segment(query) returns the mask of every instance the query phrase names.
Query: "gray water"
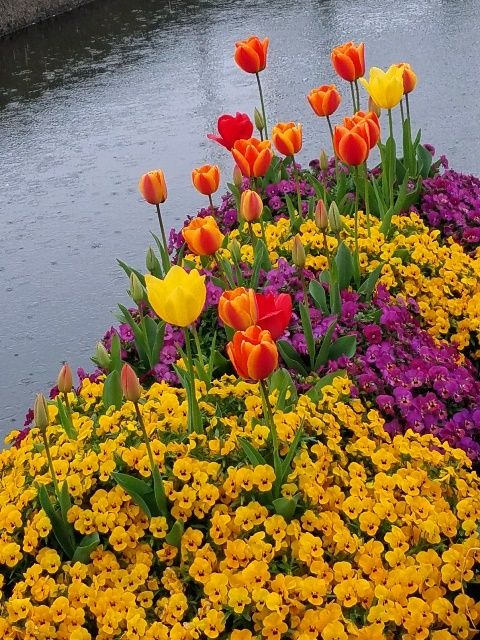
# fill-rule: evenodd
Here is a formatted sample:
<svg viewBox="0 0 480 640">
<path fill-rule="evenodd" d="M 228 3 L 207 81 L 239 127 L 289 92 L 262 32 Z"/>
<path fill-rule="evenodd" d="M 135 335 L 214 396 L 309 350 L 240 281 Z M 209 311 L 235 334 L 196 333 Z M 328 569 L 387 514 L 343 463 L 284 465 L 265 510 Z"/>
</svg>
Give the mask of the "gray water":
<svg viewBox="0 0 480 640">
<path fill-rule="evenodd" d="M 306 134 L 302 160 L 312 159 L 329 142 L 324 122 L 313 115 L 304 97 L 312 87 L 336 80 L 328 59 L 331 47 L 351 39 L 366 42 L 367 65 L 385 66 L 398 61 L 410 61 L 419 76 L 419 86 L 412 98 L 413 123 L 422 126 L 423 140 L 434 144 L 458 170 L 480 173 L 478 92 L 480 0 L 305 0 L 296 3 L 273 0 L 192 1 L 126 0 L 99 0 L 89 6 L 20 33 L 0 44 L 0 296 L 1 308 L 0 433 L 23 424 L 23 416 L 37 391 L 48 391 L 63 360 L 86 368 L 95 343 L 114 320 L 111 313 L 129 285 L 116 263 L 117 256 L 143 269 L 150 229 L 155 229 L 154 211 L 137 194 L 138 175 L 149 169 L 164 167 L 170 195 L 164 209 L 169 226 L 176 225 L 205 202 L 191 187 L 190 169 L 207 161 L 221 164 L 224 185 L 230 178 L 232 164 L 228 153 L 205 138 L 214 129 L 218 115 L 239 110 L 251 113 L 258 102 L 254 77 L 241 72 L 232 60 L 234 42 L 254 33 L 271 38 L 268 69 L 262 76 L 270 120 L 301 120 Z M 340 83 L 348 107 L 349 103 L 346 83 Z"/>
</svg>

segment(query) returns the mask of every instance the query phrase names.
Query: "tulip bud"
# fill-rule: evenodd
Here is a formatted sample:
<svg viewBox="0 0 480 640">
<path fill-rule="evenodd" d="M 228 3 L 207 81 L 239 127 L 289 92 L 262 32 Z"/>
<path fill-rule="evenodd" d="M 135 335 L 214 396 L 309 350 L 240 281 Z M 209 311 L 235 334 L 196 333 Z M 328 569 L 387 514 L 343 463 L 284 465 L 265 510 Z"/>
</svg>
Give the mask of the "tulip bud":
<svg viewBox="0 0 480 640">
<path fill-rule="evenodd" d="M 298 234 L 293 238 L 292 255 L 292 260 L 294 265 L 299 268 L 304 268 L 306 260 L 306 256 L 304 247 L 302 243 Z"/>
<path fill-rule="evenodd" d="M 103 369 L 108 370 L 110 369 L 111 362 L 111 358 L 108 352 L 102 342 L 98 342 L 96 346 L 95 353 L 92 359 Z"/>
<path fill-rule="evenodd" d="M 130 288 L 128 293 L 137 305 L 143 300 L 144 300 L 145 292 L 144 288 L 141 283 L 137 275 L 133 271 L 130 275 Z"/>
<path fill-rule="evenodd" d="M 256 128 L 261 132 L 265 129 L 265 124 L 263 116 L 261 112 L 256 108 L 255 107 L 254 114 L 254 119 Z"/>
<path fill-rule="evenodd" d="M 319 161 L 321 170 L 328 170 L 329 166 L 329 161 L 328 156 L 325 150 L 322 149 L 320 155 Z"/>
<path fill-rule="evenodd" d="M 326 231 L 328 228 L 328 215 L 325 203 L 321 198 L 317 203 L 315 211 L 315 221 L 318 228 L 322 231 Z"/>
<path fill-rule="evenodd" d="M 146 258 L 146 267 L 149 272 L 153 274 L 157 274 L 161 271 L 160 264 L 158 260 L 153 249 L 150 246 L 147 251 Z"/>
<path fill-rule="evenodd" d="M 34 406 L 34 420 L 36 427 L 40 429 L 40 431 L 45 432 L 50 422 L 48 410 L 48 406 L 46 398 L 43 394 L 37 394 L 35 399 Z"/>
<path fill-rule="evenodd" d="M 328 217 L 329 225 L 331 229 L 334 233 L 339 233 L 342 229 L 342 224 L 338 207 L 335 201 L 333 201 L 330 206 L 328 212 Z"/>
<path fill-rule="evenodd" d="M 381 114 L 381 109 L 373 100 L 371 96 L 369 96 L 368 105 L 368 111 L 371 112 L 375 113 L 379 118 Z"/>
<path fill-rule="evenodd" d="M 239 167 L 235 164 L 233 171 L 233 184 L 238 188 L 240 188 L 243 182 L 243 176 L 241 171 Z"/>
<path fill-rule="evenodd" d="M 241 247 L 238 241 L 235 238 L 230 241 L 228 245 L 228 249 L 235 263 L 240 263 L 241 259 Z"/>
<path fill-rule="evenodd" d="M 142 389 L 138 378 L 131 366 L 128 364 L 124 364 L 121 371 L 121 386 L 123 394 L 126 400 L 137 403 L 141 396 Z"/>
<path fill-rule="evenodd" d="M 57 386 L 59 391 L 63 393 L 67 393 L 71 391 L 73 387 L 73 380 L 72 373 L 71 369 L 67 363 L 64 363 L 59 373 L 57 380 Z"/>
<path fill-rule="evenodd" d="M 263 202 L 261 196 L 256 191 L 250 190 L 246 190 L 241 194 L 240 205 L 240 213 L 243 219 L 250 223 L 258 221 L 261 217 L 263 210 Z"/>
</svg>

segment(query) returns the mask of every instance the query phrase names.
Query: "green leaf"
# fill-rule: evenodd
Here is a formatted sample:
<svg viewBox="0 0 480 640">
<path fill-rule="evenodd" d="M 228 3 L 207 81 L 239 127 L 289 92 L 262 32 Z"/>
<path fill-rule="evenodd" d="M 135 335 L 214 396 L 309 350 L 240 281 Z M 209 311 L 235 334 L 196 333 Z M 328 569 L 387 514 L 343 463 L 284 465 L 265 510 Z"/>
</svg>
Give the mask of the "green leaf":
<svg viewBox="0 0 480 640">
<path fill-rule="evenodd" d="M 161 515 L 167 517 L 169 512 L 163 481 L 159 470 L 157 464 L 153 469 L 153 475 L 154 491 L 156 503 L 159 511 Z"/>
<path fill-rule="evenodd" d="M 306 395 L 315 403 L 319 402 L 322 396 L 321 390 L 327 385 L 331 385 L 334 379 L 339 376 L 344 377 L 346 376 L 346 370 L 337 370 L 324 376 L 308 391 Z"/>
<path fill-rule="evenodd" d="M 122 369 L 121 350 L 121 345 L 120 338 L 118 333 L 114 333 L 111 342 L 111 347 L 110 351 L 112 371 L 115 370 L 120 374 Z"/>
<path fill-rule="evenodd" d="M 330 299 L 331 313 L 339 316 L 341 314 L 342 308 L 340 290 L 339 282 L 337 280 L 332 283 L 330 290 Z"/>
<path fill-rule="evenodd" d="M 353 258 L 349 249 L 344 242 L 341 242 L 338 248 L 335 261 L 337 267 L 340 290 L 346 289 L 350 284 L 354 271 Z"/>
<path fill-rule="evenodd" d="M 309 292 L 313 299 L 317 307 L 326 315 L 328 315 L 329 311 L 327 304 L 325 291 L 322 285 L 316 280 L 311 280 L 309 284 Z"/>
<path fill-rule="evenodd" d="M 143 274 L 137 270 L 131 267 L 122 261 L 118 259 L 117 258 L 117 262 L 126 274 L 128 278 L 133 273 L 138 277 L 142 285 L 145 286 L 145 279 Z"/>
<path fill-rule="evenodd" d="M 315 363 L 315 370 L 317 370 L 328 361 L 328 354 L 331 344 L 331 338 L 337 324 L 337 319 L 334 319 L 329 326 L 323 338 L 320 349 L 317 356 Z"/>
<path fill-rule="evenodd" d="M 182 521 L 177 520 L 173 525 L 169 532 L 166 536 L 165 540 L 167 544 L 180 548 L 182 538 L 184 531 L 184 525 Z"/>
<path fill-rule="evenodd" d="M 307 348 L 308 353 L 310 361 L 310 367 L 313 371 L 315 360 L 316 351 L 310 315 L 308 307 L 304 303 L 300 303 L 300 313 L 303 331 L 305 337 Z"/>
<path fill-rule="evenodd" d="M 301 356 L 294 348 L 291 344 L 283 340 L 279 340 L 277 343 L 277 347 L 282 358 L 286 365 L 290 368 L 294 369 L 303 375 L 307 375 L 307 370 L 304 364 Z"/>
<path fill-rule="evenodd" d="M 263 465 L 267 464 L 265 459 L 255 447 L 247 440 L 243 438 L 239 437 L 238 440 L 242 450 L 249 461 L 253 466 Z"/>
<path fill-rule="evenodd" d="M 283 411 L 288 407 L 292 406 L 296 401 L 298 396 L 296 387 L 290 374 L 286 369 L 279 368 L 270 376 L 269 385 L 270 394 L 274 391 L 278 391 L 278 398 L 276 406 L 278 409 Z M 289 398 L 286 397 L 288 392 L 290 392 Z"/>
<path fill-rule="evenodd" d="M 250 283 L 250 287 L 254 289 L 258 288 L 258 282 L 261 268 L 268 270 L 272 267 L 269 260 L 267 248 L 261 239 L 257 239 L 254 250 L 255 256 L 254 261 L 252 267 L 252 273 Z"/>
<path fill-rule="evenodd" d="M 365 301 L 370 301 L 376 286 L 376 284 L 381 273 L 383 267 L 385 263 L 381 262 L 369 275 L 364 281 L 358 289 L 358 293 L 363 296 Z"/>
<path fill-rule="evenodd" d="M 152 369 L 159 362 L 160 354 L 163 347 L 164 342 L 165 328 L 165 323 L 162 321 L 157 323 L 157 330 L 153 344 L 151 347 L 150 358 L 150 364 Z"/>
<path fill-rule="evenodd" d="M 71 499 L 68 488 L 68 484 L 66 480 L 62 484 L 60 491 L 59 500 L 60 509 L 63 520 L 67 523 L 68 512 L 72 505 Z"/>
<path fill-rule="evenodd" d="M 428 177 L 433 160 L 433 156 L 423 145 L 419 145 L 417 148 L 418 170 L 419 174 L 424 178 Z"/>
<path fill-rule="evenodd" d="M 58 414 L 59 420 L 61 425 L 68 437 L 72 440 L 76 440 L 77 436 L 76 430 L 74 428 L 72 420 L 63 403 L 60 394 L 57 397 L 56 402 L 58 409 Z"/>
<path fill-rule="evenodd" d="M 117 411 L 122 405 L 123 395 L 122 393 L 120 375 L 117 370 L 113 370 L 106 378 L 104 382 L 104 386 L 102 398 L 102 402 L 105 409 L 106 410 L 113 405 Z"/>
<path fill-rule="evenodd" d="M 149 519 L 153 515 L 157 515 L 155 511 L 152 514 L 151 505 L 151 498 L 155 496 L 151 486 L 140 480 L 130 475 L 116 472 L 111 476 L 116 483 L 125 491 L 142 510 Z"/>
<path fill-rule="evenodd" d="M 73 530 L 70 524 L 64 521 L 58 512 L 54 508 L 51 502 L 44 484 L 38 487 L 38 496 L 40 504 L 50 521 L 54 535 L 58 543 L 62 548 L 68 558 L 71 559 L 74 553 L 74 539 Z"/>
<path fill-rule="evenodd" d="M 300 494 L 297 494 L 294 498 L 290 498 L 282 497 L 275 499 L 272 503 L 277 514 L 282 516 L 287 522 L 291 520 L 295 512 Z"/>
<path fill-rule="evenodd" d="M 303 435 L 303 420 L 298 429 L 286 455 L 281 464 L 279 478 L 276 479 L 276 489 L 279 491 L 285 479 L 288 475 L 291 467 L 291 464 L 294 458 Z"/>
<path fill-rule="evenodd" d="M 351 335 L 352 336 L 343 336 L 337 339 L 330 347 L 328 352 L 328 356 L 327 360 L 334 360 L 339 358 L 340 356 L 345 355 L 350 358 L 355 354 L 356 350 L 357 341 L 355 336 Z"/>
<path fill-rule="evenodd" d="M 100 538 L 98 533 L 94 531 L 94 533 L 84 536 L 75 550 L 72 558 L 72 562 L 79 562 L 83 564 L 88 564 L 91 555 L 100 544 Z"/>
<path fill-rule="evenodd" d="M 372 185 L 374 193 L 378 211 L 381 221 L 385 215 L 387 207 L 385 200 L 381 193 L 379 188 L 377 179 L 373 175 L 371 179 L 372 181 Z"/>
</svg>

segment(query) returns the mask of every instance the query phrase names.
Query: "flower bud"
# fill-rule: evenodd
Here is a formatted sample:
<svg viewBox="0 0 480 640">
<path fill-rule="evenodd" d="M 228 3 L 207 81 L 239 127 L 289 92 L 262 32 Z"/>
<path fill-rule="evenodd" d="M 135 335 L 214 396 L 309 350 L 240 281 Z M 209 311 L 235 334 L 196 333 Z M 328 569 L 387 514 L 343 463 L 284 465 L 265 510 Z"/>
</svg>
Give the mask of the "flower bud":
<svg viewBox="0 0 480 640">
<path fill-rule="evenodd" d="M 324 170 L 328 170 L 329 166 L 329 161 L 328 156 L 325 150 L 322 149 L 320 155 L 319 159 L 320 169 L 326 171 Z"/>
<path fill-rule="evenodd" d="M 107 350 L 101 341 L 96 344 L 95 353 L 93 357 L 94 362 L 98 364 L 102 369 L 109 370 L 111 363 L 111 358 Z"/>
<path fill-rule="evenodd" d="M 238 264 L 241 260 L 241 247 L 238 241 L 235 238 L 230 241 L 228 245 L 228 249 L 232 257 L 234 262 Z"/>
<path fill-rule="evenodd" d="M 261 133 L 265 127 L 265 124 L 263 116 L 261 112 L 256 108 L 255 107 L 254 114 L 254 120 L 256 128 L 257 128 Z"/>
<path fill-rule="evenodd" d="M 63 393 L 67 393 L 71 391 L 73 387 L 73 378 L 71 369 L 67 363 L 64 363 L 59 373 L 57 380 L 57 386 L 59 391 Z"/>
<path fill-rule="evenodd" d="M 342 229 L 342 223 L 338 207 L 335 201 L 333 201 L 330 206 L 328 212 L 328 217 L 329 225 L 331 229 L 334 233 L 339 233 Z"/>
<path fill-rule="evenodd" d="M 233 184 L 238 188 L 240 188 L 242 184 L 243 180 L 243 176 L 241 171 L 239 167 L 235 164 L 233 171 Z"/>
<path fill-rule="evenodd" d="M 249 223 L 258 221 L 261 217 L 263 210 L 263 202 L 261 196 L 256 191 L 250 190 L 246 190 L 242 192 L 240 202 L 240 216 Z"/>
<path fill-rule="evenodd" d="M 304 268 L 306 260 L 306 256 L 304 247 L 302 243 L 298 234 L 293 238 L 292 255 L 292 260 L 294 265 L 299 268 Z"/>
<path fill-rule="evenodd" d="M 369 96 L 368 103 L 368 112 L 372 112 L 376 114 L 378 118 L 381 114 L 381 109 L 374 101 L 371 96 Z"/>
<path fill-rule="evenodd" d="M 325 203 L 321 198 L 317 203 L 315 210 L 315 221 L 318 228 L 322 231 L 326 231 L 328 228 L 328 215 Z"/>
<path fill-rule="evenodd" d="M 145 290 L 138 277 L 133 271 L 130 275 L 130 288 L 128 293 L 133 300 L 137 305 L 144 300 L 145 294 Z"/>
<path fill-rule="evenodd" d="M 121 371 L 121 386 L 123 394 L 126 400 L 137 403 L 141 396 L 142 389 L 137 375 L 129 364 L 124 364 Z"/>
<path fill-rule="evenodd" d="M 36 426 L 40 431 L 45 432 L 50 422 L 48 410 L 48 406 L 46 398 L 43 394 L 37 394 L 35 399 L 34 406 L 34 421 Z"/>
<path fill-rule="evenodd" d="M 153 249 L 150 246 L 147 251 L 146 258 L 146 268 L 150 273 L 155 274 L 161 272 L 160 264 L 157 258 Z"/>
</svg>

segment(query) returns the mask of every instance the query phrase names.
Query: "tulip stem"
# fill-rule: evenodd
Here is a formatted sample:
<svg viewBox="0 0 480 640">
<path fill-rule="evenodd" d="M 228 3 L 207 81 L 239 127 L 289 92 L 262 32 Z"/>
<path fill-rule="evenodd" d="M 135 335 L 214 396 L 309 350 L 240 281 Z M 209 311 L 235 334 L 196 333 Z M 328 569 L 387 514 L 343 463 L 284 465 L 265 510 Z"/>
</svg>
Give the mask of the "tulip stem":
<svg viewBox="0 0 480 640">
<path fill-rule="evenodd" d="M 355 82 L 355 86 L 357 101 L 357 111 L 360 111 L 360 97 L 359 90 L 358 81 L 356 78 Z"/>
<path fill-rule="evenodd" d="M 252 244 L 253 248 L 255 248 L 257 238 L 254 232 L 253 227 L 251 222 L 248 222 L 248 226 Z"/>
<path fill-rule="evenodd" d="M 332 262 L 330 251 L 328 247 L 328 238 L 325 229 L 322 229 L 322 233 L 323 237 L 325 250 L 327 257 L 330 272 L 331 272 Z"/>
<path fill-rule="evenodd" d="M 371 237 L 370 216 L 370 212 L 369 189 L 369 183 L 367 163 L 365 161 L 363 165 L 364 169 L 364 191 L 365 191 L 364 195 L 366 216 L 368 237 Z"/>
<path fill-rule="evenodd" d="M 388 108 L 389 125 L 389 129 L 391 141 L 390 146 L 392 150 L 389 161 L 389 189 L 390 203 L 390 207 L 393 207 L 393 191 L 394 175 L 395 165 L 394 148 L 393 144 L 394 140 L 393 125 L 392 110 Z"/>
<path fill-rule="evenodd" d="M 195 384 L 195 377 L 193 365 L 193 359 L 188 329 L 185 326 L 183 329 L 187 362 L 187 367 L 190 379 L 191 391 L 192 396 L 190 400 L 192 405 L 195 406 L 194 402 L 198 405 L 196 397 Z M 190 413 L 191 406 L 189 401 L 189 412 L 190 414 L 187 419 L 187 424 L 191 427 L 190 432 L 194 432 L 201 433 L 202 431 L 201 425 L 198 425 L 198 430 L 195 424 L 191 424 L 193 421 L 193 411 Z M 186 390 L 188 397 L 188 387 Z"/>
<path fill-rule="evenodd" d="M 293 153 L 291 157 L 292 159 L 292 168 L 295 182 L 297 198 L 297 212 L 300 218 L 302 217 L 302 202 L 300 186 L 300 175 L 295 165 L 295 159 Z"/>
<path fill-rule="evenodd" d="M 257 82 L 259 91 L 260 99 L 264 124 L 265 134 L 265 138 L 268 139 L 268 133 L 266 115 L 263 95 L 260 78 L 258 71 L 255 75 L 256 75 Z"/>
<path fill-rule="evenodd" d="M 274 467 L 277 478 L 278 476 L 280 459 L 279 456 L 279 447 L 278 438 L 272 408 L 269 399 L 269 394 L 267 385 L 265 380 L 260 380 L 259 383 L 263 404 L 264 412 L 266 421 L 269 428 L 272 440 L 274 464 Z"/>
<path fill-rule="evenodd" d="M 71 407 L 68 396 L 68 392 L 65 392 L 61 395 L 63 395 L 64 400 L 68 416 L 71 418 L 72 413 L 71 412 Z"/>
<path fill-rule="evenodd" d="M 46 429 L 41 429 L 41 433 L 44 445 L 46 455 L 49 469 L 52 480 L 57 498 L 57 500 L 60 500 L 60 491 L 57 480 L 50 451 L 48 440 L 46 432 Z"/>
<path fill-rule="evenodd" d="M 354 225 L 355 257 L 355 276 L 358 284 L 360 273 L 359 244 L 358 246 L 358 218 L 359 196 L 359 187 L 358 183 L 359 179 L 358 172 L 358 166 L 353 167 L 355 182 L 355 192 L 354 215 Z"/>
<path fill-rule="evenodd" d="M 301 282 L 302 286 L 304 303 L 308 310 L 309 305 L 306 282 L 304 273 L 304 269 L 302 267 L 298 267 L 297 269 L 299 278 Z"/>
<path fill-rule="evenodd" d="M 406 94 L 405 95 L 406 109 L 407 113 L 407 117 L 410 123 L 411 121 L 410 117 L 409 100 L 408 93 Z"/>
<path fill-rule="evenodd" d="M 327 114 L 326 118 L 330 132 L 331 138 L 334 157 L 335 165 L 336 182 L 338 185 L 339 173 L 338 159 L 337 154 L 335 149 L 334 140 L 334 133 L 332 124 L 329 116 Z M 325 180 L 325 188 L 326 186 L 326 178 Z M 325 196 L 326 198 L 326 194 L 325 192 Z"/>
<path fill-rule="evenodd" d="M 268 253 L 268 246 L 266 237 L 265 233 L 264 222 L 262 218 L 263 217 L 260 217 L 259 222 L 261 230 L 262 238 L 263 241 L 265 245 L 265 247 Z"/>
<path fill-rule="evenodd" d="M 402 126 L 405 119 L 403 103 L 403 100 L 400 100 L 400 106 L 401 114 Z"/>
<path fill-rule="evenodd" d="M 221 259 L 218 254 L 218 250 L 214 255 L 215 255 L 215 257 L 217 268 L 221 278 L 225 283 L 227 287 L 228 288 L 229 288 L 233 285 L 229 281 L 223 268 L 221 264 Z"/>
<path fill-rule="evenodd" d="M 165 231 L 162 217 L 160 207 L 160 206 L 157 202 L 156 207 L 157 213 L 160 226 L 163 243 L 165 254 L 165 260 L 161 262 L 165 263 L 164 264 L 164 268 L 165 268 L 165 264 L 168 258 L 169 261 L 169 257 L 168 244 Z"/>
<path fill-rule="evenodd" d="M 149 459 L 152 478 L 154 473 L 154 469 L 156 465 L 150 443 L 148 435 L 138 402 L 134 402 L 137 418 L 142 434 Z"/>
<path fill-rule="evenodd" d="M 203 379 L 209 388 L 210 385 L 208 380 L 207 373 L 204 366 L 204 358 L 201 346 L 199 335 L 197 330 L 194 324 L 190 325 L 190 329 L 194 337 L 194 339 L 198 356 L 199 363 L 199 367 L 201 371 Z"/>
<path fill-rule="evenodd" d="M 214 216 L 215 210 L 212 197 L 210 193 L 209 195 L 208 195 L 211 212 L 212 216 L 213 214 Z"/>
<path fill-rule="evenodd" d="M 353 105 L 353 109 L 354 113 L 357 111 L 356 104 L 354 89 L 354 85 L 352 81 L 350 83 L 352 101 Z"/>
</svg>

